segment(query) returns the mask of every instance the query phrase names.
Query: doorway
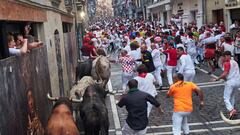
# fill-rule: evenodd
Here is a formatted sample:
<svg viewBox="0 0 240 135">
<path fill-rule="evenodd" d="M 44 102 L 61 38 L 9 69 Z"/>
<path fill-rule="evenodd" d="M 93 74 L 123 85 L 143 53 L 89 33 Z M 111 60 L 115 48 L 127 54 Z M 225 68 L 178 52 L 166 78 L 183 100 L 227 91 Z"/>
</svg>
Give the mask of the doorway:
<svg viewBox="0 0 240 135">
<path fill-rule="evenodd" d="M 215 25 L 215 23 L 219 23 L 219 22 L 224 20 L 223 9 L 218 9 L 220 10 L 214 10 L 212 11 L 212 15 L 213 19 L 212 17 L 212 21 Z"/>
</svg>

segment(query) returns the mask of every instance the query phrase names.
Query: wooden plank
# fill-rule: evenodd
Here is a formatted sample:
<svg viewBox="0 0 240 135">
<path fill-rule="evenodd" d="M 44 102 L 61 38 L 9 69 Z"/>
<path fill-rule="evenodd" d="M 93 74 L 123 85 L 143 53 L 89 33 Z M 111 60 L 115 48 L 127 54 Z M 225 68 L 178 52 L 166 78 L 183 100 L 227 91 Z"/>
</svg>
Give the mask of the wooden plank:
<svg viewBox="0 0 240 135">
<path fill-rule="evenodd" d="M 52 103 L 47 100 L 46 95 L 47 93 L 51 93 L 50 80 L 49 71 L 47 61 L 47 51 L 45 47 L 43 47 L 34 50 L 30 53 L 20 57 L 11 57 L 4 59 L 0 61 L 0 84 L 0 113 L 1 111 L 0 120 L 0 128 L 1 134 L 7 135 L 20 134 L 26 134 L 31 131 L 26 129 L 28 129 L 29 123 L 28 115 L 32 118 L 38 118 L 41 126 L 42 127 L 46 126 L 47 120 L 51 111 Z M 33 111 L 35 113 L 29 113 Z"/>
</svg>

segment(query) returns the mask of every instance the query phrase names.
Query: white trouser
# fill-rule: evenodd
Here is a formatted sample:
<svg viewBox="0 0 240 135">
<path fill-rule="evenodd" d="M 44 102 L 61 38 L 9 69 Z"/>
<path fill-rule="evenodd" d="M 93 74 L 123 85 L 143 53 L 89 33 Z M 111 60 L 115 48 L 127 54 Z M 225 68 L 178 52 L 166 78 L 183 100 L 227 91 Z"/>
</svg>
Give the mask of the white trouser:
<svg viewBox="0 0 240 135">
<path fill-rule="evenodd" d="M 224 92 L 224 96 L 223 96 L 226 107 L 228 111 L 232 111 L 230 110 L 234 109 L 235 101 L 236 90 L 240 87 L 239 82 L 237 83 L 233 83 L 235 82 L 231 83 L 229 82 L 225 84 Z"/>
<path fill-rule="evenodd" d="M 156 68 L 154 72 L 154 75 L 156 79 L 158 84 L 160 85 L 158 86 L 162 86 L 162 81 L 161 72 L 161 68 L 162 70 L 161 66 L 160 66 L 156 67 Z"/>
<path fill-rule="evenodd" d="M 127 84 L 129 80 L 133 79 L 134 75 L 133 71 L 132 73 L 122 72 L 122 90 L 124 90 L 125 91 L 127 87 Z"/>
<path fill-rule="evenodd" d="M 122 129 L 122 135 L 145 135 L 147 131 L 147 128 L 146 128 L 143 130 L 135 130 L 131 129 L 127 123 L 126 121 Z"/>
<path fill-rule="evenodd" d="M 189 126 L 187 122 L 187 117 L 192 113 L 190 112 L 174 112 L 172 117 L 173 125 L 172 129 L 173 131 L 173 135 L 181 135 L 181 129 L 183 130 L 183 134 L 189 134 Z"/>
<path fill-rule="evenodd" d="M 198 49 L 198 53 L 200 57 L 201 62 L 203 59 L 204 61 L 204 49 L 200 47 Z"/>
<path fill-rule="evenodd" d="M 173 74 L 175 71 L 176 66 L 166 66 L 167 72 L 167 76 L 169 85 L 172 85 L 173 83 Z"/>
<path fill-rule="evenodd" d="M 194 51 L 190 53 L 189 54 L 192 60 L 193 64 L 195 63 L 198 64 L 200 63 L 197 61 L 197 53 L 198 52 Z"/>
<path fill-rule="evenodd" d="M 184 78 L 184 81 L 189 82 L 193 82 L 193 80 L 195 76 L 195 70 L 186 70 L 186 72 L 185 70 L 183 74 Z"/>
<path fill-rule="evenodd" d="M 150 102 L 147 102 L 147 116 L 149 117 L 151 111 L 153 106 Z"/>
</svg>

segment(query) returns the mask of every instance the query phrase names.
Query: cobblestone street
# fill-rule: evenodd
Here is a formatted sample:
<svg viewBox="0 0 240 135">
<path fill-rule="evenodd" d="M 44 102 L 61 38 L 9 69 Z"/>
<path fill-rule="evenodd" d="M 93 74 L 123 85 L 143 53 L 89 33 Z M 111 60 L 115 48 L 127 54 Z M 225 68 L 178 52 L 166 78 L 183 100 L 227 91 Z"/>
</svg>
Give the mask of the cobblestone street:
<svg viewBox="0 0 240 135">
<path fill-rule="evenodd" d="M 191 135 L 240 135 L 240 126 L 230 126 L 224 123 L 220 116 L 220 110 L 222 110 L 226 116 L 227 114 L 223 100 L 223 96 L 224 84 L 223 82 L 214 83 L 210 82 L 210 79 L 220 75 L 221 71 L 216 71 L 216 73 L 212 75 L 208 75 L 205 66 L 196 69 L 197 73 L 194 82 L 198 84 L 203 91 L 205 100 L 205 105 L 203 109 L 199 110 L 198 106 L 198 97 L 194 95 L 193 102 L 195 103 L 194 110 L 190 117 L 189 116 L 188 122 L 190 126 L 190 130 Z M 121 72 L 119 64 L 112 64 L 111 84 L 107 84 L 110 88 L 112 85 L 112 90 L 117 92 L 114 97 L 113 94 L 107 98 L 107 102 L 109 110 L 110 124 L 110 134 L 112 135 L 117 134 L 121 135 L 121 128 L 124 124 L 127 114 L 126 109 L 117 107 L 116 104 L 121 94 L 120 90 L 121 88 Z M 165 112 L 164 114 L 159 114 L 154 107 L 151 113 L 149 122 L 147 134 L 152 135 L 172 135 L 172 120 L 171 120 L 173 109 L 173 102 L 172 98 L 166 98 L 166 89 L 158 92 L 157 100 L 160 101 Z M 166 76 L 163 80 L 164 86 L 168 86 Z M 240 98 L 236 98 L 238 103 L 240 102 Z M 239 106 L 235 107 L 239 110 Z M 239 97 L 239 92 L 237 95 Z"/>
</svg>

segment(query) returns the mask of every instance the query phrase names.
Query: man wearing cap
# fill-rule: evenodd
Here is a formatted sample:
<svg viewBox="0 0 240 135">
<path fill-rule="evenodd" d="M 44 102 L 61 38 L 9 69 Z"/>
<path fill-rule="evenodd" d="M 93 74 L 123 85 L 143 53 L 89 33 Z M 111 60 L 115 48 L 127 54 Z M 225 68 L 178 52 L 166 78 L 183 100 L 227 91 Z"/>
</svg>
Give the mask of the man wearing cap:
<svg viewBox="0 0 240 135">
<path fill-rule="evenodd" d="M 224 67 L 224 71 L 217 79 L 213 79 L 213 81 L 217 81 L 221 79 L 225 79 L 226 80 L 225 84 L 224 93 L 224 100 L 226 107 L 229 112 L 229 114 L 230 118 L 234 116 L 237 112 L 235 108 L 234 109 L 235 101 L 235 94 L 237 89 L 240 88 L 240 76 L 238 63 L 235 60 L 231 59 L 231 52 L 229 51 L 225 51 L 223 54 L 224 63 L 223 66 Z"/>
</svg>

